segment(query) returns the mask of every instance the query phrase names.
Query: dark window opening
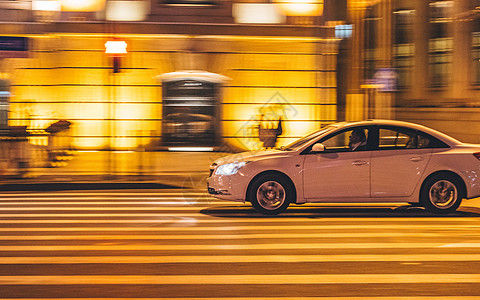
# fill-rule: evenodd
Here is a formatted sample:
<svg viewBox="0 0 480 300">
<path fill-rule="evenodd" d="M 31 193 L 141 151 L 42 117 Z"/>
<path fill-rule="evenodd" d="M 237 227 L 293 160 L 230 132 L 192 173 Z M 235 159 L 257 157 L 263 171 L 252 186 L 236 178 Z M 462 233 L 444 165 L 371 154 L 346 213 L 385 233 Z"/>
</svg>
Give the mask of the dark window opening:
<svg viewBox="0 0 480 300">
<path fill-rule="evenodd" d="M 443 1 L 431 1 L 429 6 L 430 12 L 430 32 L 429 43 L 430 69 L 430 83 L 431 87 L 443 87 L 448 85 L 451 71 L 452 57 L 452 42 L 451 31 L 452 17 L 451 19 L 453 1 Z"/>
<path fill-rule="evenodd" d="M 214 146 L 218 143 L 217 139 L 218 133 L 218 110 L 217 106 L 219 94 L 220 84 L 206 81 L 189 79 L 169 81 L 163 83 L 163 111 L 162 134 L 163 144 L 167 146 Z"/>
<path fill-rule="evenodd" d="M 403 89 L 410 87 L 412 84 L 411 80 L 412 74 L 415 46 L 413 42 L 413 27 L 415 15 L 415 10 L 403 8 L 394 12 L 395 28 L 394 64 L 398 76 L 397 79 L 397 84 L 398 88 Z"/>
<path fill-rule="evenodd" d="M 368 8 L 367 16 L 364 23 L 365 29 L 365 37 L 364 35 L 365 47 L 364 53 L 365 77 L 367 79 L 373 79 L 375 73 L 376 63 L 378 59 L 377 40 L 377 34 L 379 23 L 379 19 L 377 16 L 377 6 Z"/>
</svg>

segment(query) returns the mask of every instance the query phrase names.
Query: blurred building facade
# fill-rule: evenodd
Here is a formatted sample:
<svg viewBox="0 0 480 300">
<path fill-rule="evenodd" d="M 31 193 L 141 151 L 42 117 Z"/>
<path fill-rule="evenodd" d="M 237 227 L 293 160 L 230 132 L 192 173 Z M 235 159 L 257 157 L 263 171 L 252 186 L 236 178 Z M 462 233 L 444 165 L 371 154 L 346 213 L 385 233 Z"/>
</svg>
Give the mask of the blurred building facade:
<svg viewBox="0 0 480 300">
<path fill-rule="evenodd" d="M 480 14 L 480 1 L 476 0 L 382 0 L 369 2 L 366 6 L 349 9 L 349 21 L 355 24 L 356 31 L 350 42 L 351 59 L 350 82 L 348 94 L 351 105 L 346 108 L 355 111 L 361 110 L 359 102 L 363 101 L 368 112 L 363 114 L 372 117 L 384 114 L 386 108 L 391 108 L 390 112 L 394 118 L 423 124 L 443 131 L 463 141 L 479 143 L 480 139 L 477 133 L 480 128 L 479 110 L 480 104 L 479 76 L 480 64 L 479 48 Z"/>
<path fill-rule="evenodd" d="M 10 83 L 9 124 L 27 126 L 31 132 L 36 132 L 59 120 L 71 121 L 74 147 L 81 149 L 135 149 L 139 147 L 208 146 L 219 147 L 227 143 L 234 148 L 253 149 L 259 147 L 258 128 L 260 121 L 265 126 L 276 125 L 279 118 L 283 120 L 284 133 L 278 142 L 284 144 L 337 119 L 336 90 L 336 71 L 338 40 L 334 38 L 332 28 L 322 25 L 319 10 L 324 6 L 312 1 L 298 17 L 282 11 L 280 4 L 268 1 L 76 1 L 0 1 L 1 17 L 0 30 L 2 36 L 28 38 L 27 57 L 6 56 L 1 63 L 1 71 Z M 112 57 L 104 52 L 107 40 L 121 40 L 127 43 L 127 53 L 120 58 L 115 70 Z M 176 73 L 186 74 L 166 91 L 165 74 Z M 198 89 L 211 84 L 211 91 Z M 202 130 L 210 130 L 209 134 L 202 134 Z M 75 7 L 82 2 L 86 7 Z M 211 81 L 214 76 L 223 79 Z M 175 139 L 171 133 L 179 133 Z"/>
<path fill-rule="evenodd" d="M 59 120 L 69 120 L 74 147 L 80 149 L 126 149 L 199 146 L 220 147 L 225 144 L 242 149 L 259 148 L 258 128 L 274 127 L 281 118 L 283 131 L 277 143 L 285 144 L 326 124 L 338 121 L 372 118 L 395 118 L 429 125 L 467 141 L 476 142 L 473 132 L 477 122 L 480 76 L 480 29 L 475 8 L 480 5 L 476 0 L 431 1 L 401 0 L 333 0 L 329 1 L 243 0 L 93 0 L 79 1 L 57 0 L 0 0 L 0 46 L 9 47 L 8 38 L 26 39 L 27 48 L 0 50 L 0 77 L 4 88 L 2 101 L 8 98 L 8 123 L 12 126 L 26 126 L 31 133 L 38 132 Z M 105 43 L 110 40 L 127 42 L 127 53 L 116 58 L 105 53 Z M 33 143 L 45 143 L 47 139 L 31 137 Z"/>
</svg>

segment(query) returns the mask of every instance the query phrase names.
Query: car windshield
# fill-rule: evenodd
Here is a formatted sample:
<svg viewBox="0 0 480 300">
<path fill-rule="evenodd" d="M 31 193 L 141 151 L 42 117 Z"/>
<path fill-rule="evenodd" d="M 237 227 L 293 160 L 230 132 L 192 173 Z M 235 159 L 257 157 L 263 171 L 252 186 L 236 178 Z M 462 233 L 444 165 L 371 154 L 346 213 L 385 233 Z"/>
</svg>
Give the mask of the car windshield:
<svg viewBox="0 0 480 300">
<path fill-rule="evenodd" d="M 289 151 L 296 150 L 304 145 L 309 142 L 317 138 L 321 135 L 336 128 L 336 126 L 330 125 L 326 127 L 325 127 L 318 131 L 316 131 L 308 135 L 303 137 L 296 141 L 286 146 L 282 146 L 279 150 Z"/>
</svg>

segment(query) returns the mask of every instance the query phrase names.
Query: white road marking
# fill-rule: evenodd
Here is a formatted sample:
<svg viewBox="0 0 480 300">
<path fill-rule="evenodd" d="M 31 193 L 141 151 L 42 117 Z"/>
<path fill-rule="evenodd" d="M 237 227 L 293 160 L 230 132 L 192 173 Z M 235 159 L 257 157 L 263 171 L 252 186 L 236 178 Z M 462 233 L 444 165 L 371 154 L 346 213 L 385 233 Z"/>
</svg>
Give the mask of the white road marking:
<svg viewBox="0 0 480 300">
<path fill-rule="evenodd" d="M 436 283 L 476 283 L 480 282 L 480 274 L 327 274 L 289 275 L 256 275 L 251 274 L 247 275 L 155 275 L 151 276 L 145 275 L 100 275 L 78 276 L 73 275 L 51 276 L 0 276 L 0 285 L 73 285 L 100 284 L 151 284 L 174 285 L 202 285 L 211 284 L 234 285 L 257 284 L 267 283 L 269 285 L 296 284 L 346 284 L 398 284 L 413 283 L 417 284 Z"/>
<path fill-rule="evenodd" d="M 411 263 L 420 262 L 444 261 L 449 262 L 476 261 L 480 261 L 480 254 L 407 254 L 397 255 L 394 254 L 390 255 L 240 255 L 176 256 L 90 256 L 46 257 L 0 257 L 0 264 L 131 264 L 146 263 L 151 264 L 174 263 L 236 263 L 289 262 L 413 262 Z"/>
<path fill-rule="evenodd" d="M 232 234 L 198 234 L 194 235 L 188 234 L 184 234 L 166 235 L 153 233 L 148 235 L 135 234 L 109 235 L 104 234 L 100 235 L 24 235 L 20 236 L 6 235 L 0 235 L 0 241 L 11 240 L 9 241 L 18 240 L 41 240 L 45 241 L 52 240 L 129 240 L 193 240 L 218 240 L 231 239 L 235 240 L 250 239 L 287 239 L 300 238 L 304 239 L 323 238 L 362 238 L 393 237 L 440 237 L 445 235 L 439 233 L 397 232 L 351 233 L 343 233 L 339 232 L 333 233 L 326 233 L 321 232 L 317 233 L 254 233 Z M 471 247 L 472 243 L 460 243 L 464 248 L 466 244 Z M 444 245 L 441 247 L 454 247 L 458 244 L 450 244 L 454 246 Z M 473 246 L 478 248 L 480 243 L 473 243 Z M 189 231 L 189 228 L 185 228 L 185 231 Z M 450 237 L 456 235 L 448 235 Z"/>
<path fill-rule="evenodd" d="M 297 243 L 287 244 L 289 243 L 279 244 L 266 243 L 258 244 L 215 244 L 211 245 L 207 244 L 163 245 L 156 245 L 134 244 L 124 245 L 120 244 L 98 245 L 43 245 L 21 246 L 1 246 L 1 251 L 93 251 L 106 250 L 110 251 L 119 250 L 152 251 L 179 250 L 270 250 L 277 250 L 281 249 L 285 250 L 302 249 L 389 249 L 393 248 L 398 249 L 427 248 L 432 248 L 441 247 L 443 243 L 398 243 L 392 242 L 390 243 Z"/>
</svg>

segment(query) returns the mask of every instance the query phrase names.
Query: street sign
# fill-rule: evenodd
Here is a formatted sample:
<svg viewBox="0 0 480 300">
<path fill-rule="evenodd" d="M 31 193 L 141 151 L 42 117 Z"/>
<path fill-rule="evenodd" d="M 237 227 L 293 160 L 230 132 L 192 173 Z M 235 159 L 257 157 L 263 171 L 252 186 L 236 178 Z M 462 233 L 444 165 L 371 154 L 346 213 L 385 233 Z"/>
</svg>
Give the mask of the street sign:
<svg viewBox="0 0 480 300">
<path fill-rule="evenodd" d="M 375 72 L 374 77 L 374 81 L 377 86 L 378 84 L 379 91 L 384 92 L 393 92 L 397 91 L 397 74 L 394 68 L 380 68 Z"/>
</svg>

